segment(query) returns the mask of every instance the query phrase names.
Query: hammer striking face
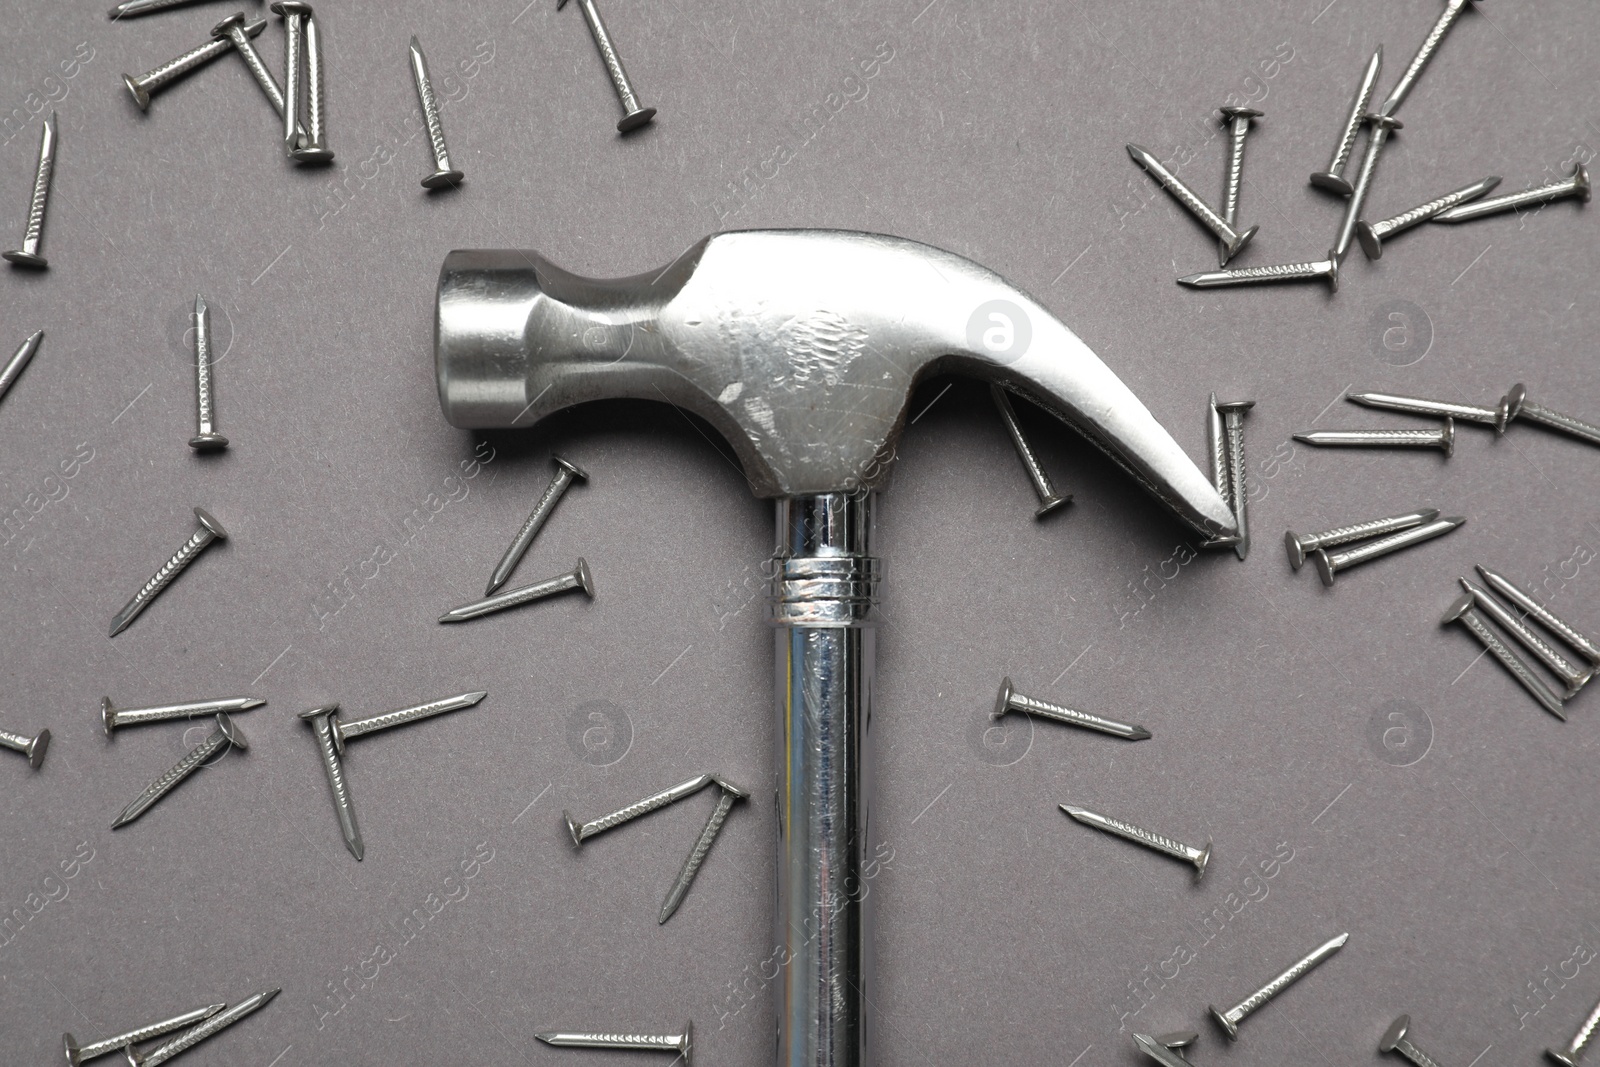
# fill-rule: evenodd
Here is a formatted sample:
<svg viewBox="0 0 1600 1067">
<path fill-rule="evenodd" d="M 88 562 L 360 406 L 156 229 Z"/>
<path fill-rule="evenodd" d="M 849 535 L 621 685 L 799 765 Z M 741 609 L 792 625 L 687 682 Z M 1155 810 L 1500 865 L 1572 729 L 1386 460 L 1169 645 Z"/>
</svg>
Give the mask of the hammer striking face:
<svg viewBox="0 0 1600 1067">
<path fill-rule="evenodd" d="M 446 258 L 437 289 L 436 361 L 442 409 L 452 425 L 477 428 L 526 426 L 563 407 L 608 397 L 664 400 L 699 413 L 727 436 L 757 494 L 774 498 L 778 543 L 770 603 L 775 649 L 774 791 L 779 822 L 774 954 L 778 1067 L 869 1067 L 875 1060 L 871 1017 L 873 880 L 891 857 L 870 847 L 871 737 L 878 561 L 872 554 L 874 489 L 882 483 L 914 387 L 926 374 L 959 371 L 1019 389 L 1074 426 L 1207 539 L 1238 534 L 1231 508 L 1139 400 L 1073 333 L 1026 295 L 970 260 L 899 238 L 850 232 L 793 230 L 724 233 L 704 239 L 665 269 L 618 280 L 583 279 L 523 251 L 455 251 Z"/>
</svg>

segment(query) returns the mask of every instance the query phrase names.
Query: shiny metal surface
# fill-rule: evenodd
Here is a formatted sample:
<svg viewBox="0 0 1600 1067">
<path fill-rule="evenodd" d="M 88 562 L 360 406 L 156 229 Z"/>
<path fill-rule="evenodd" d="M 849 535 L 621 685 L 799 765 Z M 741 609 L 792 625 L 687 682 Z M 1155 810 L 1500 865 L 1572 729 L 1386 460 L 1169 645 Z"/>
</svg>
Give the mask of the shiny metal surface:
<svg viewBox="0 0 1600 1067">
<path fill-rule="evenodd" d="M 137 819 L 220 750 L 229 747 L 247 750 L 249 746 L 246 737 L 232 722 L 227 713 L 217 713 L 216 726 L 210 734 L 171 769 L 156 779 L 132 802 L 119 815 L 110 828 L 115 830 Z"/>
<path fill-rule="evenodd" d="M 415 35 L 409 41 L 410 65 L 424 118 L 435 163 L 435 171 L 421 180 L 421 186 L 431 190 L 455 188 L 464 180 L 463 172 L 451 166 L 437 100 L 433 89 L 426 58 Z"/>
<path fill-rule="evenodd" d="M 227 532 L 215 518 L 202 508 L 196 507 L 194 513 L 199 527 L 184 544 L 141 588 L 116 615 L 112 621 L 109 636 L 113 638 L 126 629 L 151 602 L 202 552 L 215 540 L 228 538 Z"/>
<path fill-rule="evenodd" d="M 1361 82 L 1358 86 L 1338 143 L 1326 170 L 1312 173 L 1309 180 L 1312 185 L 1346 196 L 1353 192 L 1352 187 L 1343 175 L 1374 89 L 1382 65 L 1383 47 L 1379 45 L 1365 68 Z"/>
<path fill-rule="evenodd" d="M 146 1052 L 139 1052 L 130 1047 L 125 1049 L 128 1067 L 157 1067 L 225 1029 L 268 1004 L 278 995 L 280 989 L 271 989 L 251 996 L 194 1027 L 179 1034 L 165 1043 Z"/>
<path fill-rule="evenodd" d="M 1547 1048 L 1545 1052 L 1547 1057 L 1562 1067 L 1577 1067 L 1583 1057 L 1587 1047 L 1600 1025 L 1600 1003 L 1596 1003 L 1565 1048 L 1559 1051 Z"/>
<path fill-rule="evenodd" d="M 485 596 L 491 596 L 505 584 L 574 480 L 586 481 L 588 477 L 584 470 L 558 456 L 552 456 L 558 470 L 493 571 L 485 591 Z"/>
<path fill-rule="evenodd" d="M 1241 562 L 1247 558 L 1250 546 L 1248 519 L 1248 487 L 1243 445 L 1243 415 L 1255 405 L 1253 400 L 1225 402 L 1216 406 L 1224 421 L 1224 444 L 1227 459 L 1231 501 L 1236 522 L 1238 538 L 1233 547 Z"/>
<path fill-rule="evenodd" d="M 275 78 L 244 31 L 245 19 L 243 13 L 236 13 L 212 28 L 213 37 L 225 37 L 232 41 L 234 48 L 280 119 L 285 118 L 286 106 L 282 91 Z M 296 123 L 296 140 L 303 142 L 305 138 L 305 131 Z"/>
<path fill-rule="evenodd" d="M 1132 158 L 1149 173 L 1187 210 L 1220 240 L 1222 248 L 1222 266 L 1226 264 L 1246 246 L 1257 231 L 1258 227 L 1239 233 L 1175 175 L 1168 170 L 1155 156 L 1142 146 L 1130 144 L 1125 147 Z"/>
<path fill-rule="evenodd" d="M 1232 511 L 1233 503 L 1233 492 L 1229 468 L 1224 419 L 1218 406 L 1215 391 L 1209 394 L 1208 406 L 1207 429 L 1208 452 L 1213 486 Z"/>
<path fill-rule="evenodd" d="M 1578 163 L 1571 178 L 1530 189 L 1525 191 L 1459 205 L 1434 216 L 1432 221 L 1438 223 L 1457 223 L 1470 221 L 1495 214 L 1548 203 L 1565 198 L 1574 198 L 1585 204 L 1591 199 L 1591 184 L 1586 166 Z"/>
<path fill-rule="evenodd" d="M 617 124 L 618 132 L 625 133 L 649 123 L 657 112 L 654 107 L 643 107 L 639 101 L 609 33 L 593 0 L 579 0 L 579 4 L 625 114 Z M 564 7 L 567 0 L 558 0 L 557 9 Z"/>
<path fill-rule="evenodd" d="M 125 74 L 122 80 L 142 112 L 148 110 L 152 94 L 178 78 L 231 50 L 234 46 L 230 37 L 213 39 L 137 77 Z M 245 22 L 244 31 L 249 38 L 258 37 L 267 25 L 266 19 L 256 19 Z M 176 0 L 176 2 L 190 2 L 190 0 Z M 117 17 L 114 8 L 112 17 Z"/>
<path fill-rule="evenodd" d="M 551 597 L 567 591 L 581 590 L 592 600 L 595 595 L 595 588 L 591 573 L 585 560 L 581 556 L 573 571 L 540 582 L 510 590 L 454 608 L 439 618 L 439 623 L 458 623 Z"/>
<path fill-rule="evenodd" d="M 121 18 L 130 17 L 151 13 L 173 7 L 186 5 L 198 2 L 200 0 L 126 0 L 110 9 L 109 16 L 113 20 Z"/>
<path fill-rule="evenodd" d="M 719 780 L 714 774 L 701 774 L 667 789 L 661 791 L 600 818 L 581 823 L 571 815 L 570 811 L 563 811 L 564 823 L 575 846 L 580 846 L 587 839 L 690 796 Z"/>
<path fill-rule="evenodd" d="M 1571 699 L 1590 681 L 1594 673 L 1594 668 L 1576 666 L 1526 625 L 1515 613 L 1508 609 L 1482 587 L 1462 576 L 1459 581 L 1464 590 L 1473 596 L 1475 605 L 1561 680 L 1565 687 L 1563 699 Z"/>
<path fill-rule="evenodd" d="M 1561 432 L 1594 445 L 1600 445 L 1600 427 L 1570 416 L 1558 413 L 1528 400 L 1526 388 L 1522 383 L 1517 383 L 1502 399 L 1498 408 L 1496 420 L 1496 433 L 1502 436 L 1510 422 L 1520 418 Z"/>
<path fill-rule="evenodd" d="M 1142 740 L 1151 738 L 1151 731 L 1140 725 L 1123 723 L 1023 695 L 1016 691 L 1009 677 L 1004 677 L 1000 685 L 991 719 L 998 719 L 1011 711 L 1036 715 L 1065 724 L 1108 734 L 1128 740 Z"/>
<path fill-rule="evenodd" d="M 333 798 L 342 836 L 349 852 L 359 861 L 364 858 L 364 841 L 354 811 L 347 780 L 342 767 L 341 749 L 334 739 L 333 718 L 339 706 L 335 703 L 321 706 L 299 713 L 299 717 L 312 729 L 320 760 Z"/>
<path fill-rule="evenodd" d="M 1405 231 L 1433 218 L 1461 204 L 1478 199 L 1497 187 L 1501 180 L 1499 176 L 1490 176 L 1434 199 L 1391 218 L 1375 223 L 1358 221 L 1355 235 L 1369 259 L 1381 259 L 1383 240 L 1396 233 Z"/>
<path fill-rule="evenodd" d="M 718 801 L 669 890 L 659 913 L 658 924 L 664 924 L 678 909 L 691 886 L 734 804 L 749 797 L 749 791 L 721 778 L 716 778 L 720 789 Z"/>
<path fill-rule="evenodd" d="M 1454 437 L 1454 420 L 1447 416 L 1439 429 L 1391 429 L 1348 431 L 1315 431 L 1292 434 L 1294 440 L 1320 447 L 1432 448 L 1442 450 L 1447 458 L 1453 455 Z"/>
<path fill-rule="evenodd" d="M 1410 1023 L 1409 1015 L 1402 1015 L 1395 1019 L 1379 1042 L 1379 1051 L 1386 1053 L 1393 1051 L 1399 1053 L 1417 1067 L 1440 1067 L 1440 1065 L 1408 1039 L 1407 1034 Z"/>
<path fill-rule="evenodd" d="M 1035 518 L 1041 518 L 1072 501 L 1072 495 L 1059 493 L 1024 434 L 1005 388 L 997 384 L 991 384 L 990 389 L 991 398 L 1004 424 L 1040 502 L 1040 506 L 1035 513 Z"/>
<path fill-rule="evenodd" d="M 45 728 L 32 738 L 0 729 L 0 747 L 18 752 L 28 759 L 31 768 L 36 770 L 41 766 L 51 741 L 51 732 Z"/>
<path fill-rule="evenodd" d="M 1566 720 L 1562 699 L 1534 670 L 1521 656 L 1507 646 L 1474 611 L 1475 599 L 1471 593 L 1463 593 L 1451 606 L 1441 620 L 1442 626 L 1459 620 L 1507 670 L 1541 706 L 1562 721 Z"/>
<path fill-rule="evenodd" d="M 1195 881 L 1199 880 L 1203 875 L 1210 857 L 1212 845 L 1210 840 L 1204 848 L 1195 848 L 1161 835 L 1114 818 L 1079 807 L 1060 803 L 1061 810 L 1070 817 L 1083 824 L 1143 845 L 1155 851 L 1192 864 L 1196 868 Z"/>
<path fill-rule="evenodd" d="M 1320 547 L 1309 554 L 1325 586 L 1332 586 L 1338 573 L 1344 570 L 1449 533 L 1466 522 L 1464 517 L 1446 517 L 1404 530 L 1342 552 L 1330 553 Z"/>
<path fill-rule="evenodd" d="M 1140 1050 L 1163 1067 L 1190 1067 L 1190 1062 L 1181 1050 L 1187 1045 L 1167 1045 L 1163 1038 L 1135 1032 L 1131 1038 Z"/>
<path fill-rule="evenodd" d="M 1178 278 L 1176 283 L 1193 288 L 1211 288 L 1252 284 L 1327 279 L 1331 292 L 1337 292 L 1339 281 L 1339 259 L 1330 251 L 1327 260 L 1203 272 Z"/>
<path fill-rule="evenodd" d="M 1191 527 L 1212 538 L 1238 535 L 1232 509 L 1125 385 L 1045 308 L 975 263 L 931 247 L 891 237 L 835 230 L 723 232 L 703 240 L 663 270 L 610 282 L 577 277 L 528 251 L 455 251 L 447 257 L 439 280 L 435 354 L 442 409 L 450 423 L 465 427 L 524 426 L 565 407 L 591 400 L 629 397 L 668 401 L 705 417 L 734 447 L 753 492 L 775 500 L 779 548 L 772 564 L 779 832 L 776 950 L 787 963 L 775 981 L 779 1021 L 775 1063 L 819 1067 L 871 1067 L 871 889 L 877 861 L 868 859 L 877 561 L 871 554 L 872 492 L 886 476 L 911 390 L 925 375 L 955 370 L 1014 387 L 1081 431 Z"/>
<path fill-rule="evenodd" d="M 0 256 L 17 266 L 46 270 L 48 262 L 40 252 L 43 224 L 47 207 L 54 166 L 57 135 L 57 113 L 53 110 L 51 115 L 43 124 L 35 179 L 30 200 L 30 207 L 21 248 L 2 252 Z"/>
<path fill-rule="evenodd" d="M 321 34 L 319 22 L 308 9 L 304 24 L 304 44 L 306 71 L 306 133 L 304 143 L 291 153 L 295 161 L 304 164 L 324 164 L 333 162 L 336 154 L 326 145 L 326 102 L 324 60 L 320 40 Z"/>
<path fill-rule="evenodd" d="M 1237 1040 L 1237 1024 L 1298 980 L 1315 967 L 1342 948 L 1349 938 L 1348 933 L 1341 933 L 1313 950 L 1237 1005 L 1225 1012 L 1220 1012 L 1214 1007 L 1208 1007 L 1208 1011 L 1230 1039 Z"/>
<path fill-rule="evenodd" d="M 1479 406 L 1389 394 L 1368 392 L 1347 394 L 1346 400 L 1368 407 L 1436 417 L 1448 417 L 1454 420 L 1480 424 L 1494 425 L 1498 417 L 1497 410 Z"/>
<path fill-rule="evenodd" d="M 342 755 L 346 742 L 351 738 L 411 723 L 439 715 L 475 706 L 487 696 L 486 691 L 476 691 L 436 700 L 364 718 L 345 722 L 333 717 L 330 724 L 336 750 Z"/>
<path fill-rule="evenodd" d="M 189 442 L 190 447 L 203 452 L 227 448 L 228 439 L 215 431 L 215 409 L 211 354 L 209 309 L 202 296 L 197 295 L 194 303 L 193 322 L 195 342 L 197 433 Z"/>
<path fill-rule="evenodd" d="M 1291 567 L 1297 571 L 1303 566 L 1308 553 L 1320 548 L 1326 548 L 1409 529 L 1431 522 L 1439 516 L 1439 508 L 1427 508 L 1402 515 L 1350 524 L 1312 535 L 1300 535 L 1291 530 L 1285 533 L 1285 542 Z"/>
<path fill-rule="evenodd" d="M 111 737 L 116 729 L 128 726 L 225 712 L 231 715 L 266 705 L 264 698 L 240 697 L 160 705 L 140 708 L 116 709 L 109 697 L 104 697 L 101 706 L 102 724 L 107 737 Z"/>
<path fill-rule="evenodd" d="M 138 1044 L 208 1019 L 227 1008 L 225 1002 L 198 1008 L 158 1022 L 139 1027 L 116 1036 L 79 1047 L 71 1032 L 63 1034 L 64 1051 L 69 1067 L 76 1067 L 80 1064 L 114 1052 L 131 1045 Z"/>
<path fill-rule="evenodd" d="M 1220 110 L 1224 124 L 1229 127 L 1229 151 L 1225 175 L 1223 220 L 1231 227 L 1236 227 L 1238 205 L 1240 196 L 1245 145 L 1251 127 L 1252 119 L 1260 117 L 1264 114 L 1256 109 L 1242 106 L 1224 106 Z M 1228 247 L 1225 243 L 1220 246 L 1220 265 L 1225 266 L 1230 256 Z"/>
<path fill-rule="evenodd" d="M 283 20 L 285 55 L 283 93 L 284 97 L 284 152 L 292 158 L 300 144 L 298 119 L 301 112 L 305 93 L 305 85 L 302 77 L 305 19 L 311 10 L 310 6 L 298 0 L 277 0 L 269 8 Z"/>
<path fill-rule="evenodd" d="M 872 913 L 876 905 L 871 886 L 872 734 L 879 561 L 872 556 L 874 494 L 829 493 L 776 501 L 778 552 L 773 561 L 772 620 L 774 624 L 777 764 L 775 782 L 779 825 L 778 888 L 773 938 L 777 959 L 787 961 L 776 981 L 779 1014 L 776 1064 L 839 1067 L 874 1063 Z"/>
<path fill-rule="evenodd" d="M 682 1061 L 683 1067 L 692 1067 L 693 1039 L 693 1023 L 686 1022 L 681 1033 L 673 1035 L 656 1035 L 637 1033 L 567 1031 L 542 1032 L 534 1035 L 540 1042 L 556 1047 L 592 1048 L 643 1051 L 673 1051 L 679 1053 L 676 1062 Z"/>
<path fill-rule="evenodd" d="M 1390 133 L 1403 127 L 1403 123 L 1385 114 L 1370 114 L 1365 117 L 1369 127 L 1368 139 L 1360 168 L 1329 258 L 1341 263 L 1348 252 L 1364 209 L 1366 199 L 1370 192 L 1377 165 Z"/>
<path fill-rule="evenodd" d="M 1502 575 L 1480 564 L 1476 568 L 1489 587 L 1540 623 L 1543 627 L 1563 641 L 1594 665 L 1600 668 L 1600 645 L 1567 624 L 1521 588 Z"/>
<path fill-rule="evenodd" d="M 25 339 L 10 359 L 0 371 L 0 399 L 3 399 L 17 379 L 35 355 L 44 334 L 44 330 L 38 330 Z"/>
<path fill-rule="evenodd" d="M 703 239 L 667 268 L 609 282 L 572 275 L 530 251 L 455 251 L 445 259 L 439 282 L 435 341 L 441 406 L 449 422 L 462 428 L 527 426 L 566 406 L 609 397 L 673 402 L 705 418 L 727 438 L 757 496 L 774 497 L 874 488 L 884 480 L 912 387 L 929 374 L 953 370 L 1009 384 L 1074 427 L 1196 531 L 1217 537 L 1235 534 L 1232 512 L 1205 477 L 1126 385 L 1047 310 L 996 275 L 963 257 L 894 237 L 841 231 L 733 231 Z M 989 304 L 1010 304 L 1010 327 L 1027 330 L 1027 347 L 997 352 L 984 339 Z"/>
<path fill-rule="evenodd" d="M 1422 72 L 1437 50 L 1443 39 L 1460 15 L 1475 0 L 1447 0 L 1446 6 L 1396 85 L 1377 110 L 1381 115 L 1393 115 L 1414 87 Z"/>
</svg>

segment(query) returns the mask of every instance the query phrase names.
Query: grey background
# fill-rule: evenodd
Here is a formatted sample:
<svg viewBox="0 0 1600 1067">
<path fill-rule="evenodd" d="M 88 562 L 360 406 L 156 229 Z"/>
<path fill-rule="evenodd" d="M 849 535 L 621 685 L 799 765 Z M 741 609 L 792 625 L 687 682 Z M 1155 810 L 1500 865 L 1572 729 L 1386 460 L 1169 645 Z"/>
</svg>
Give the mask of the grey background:
<svg viewBox="0 0 1600 1067">
<path fill-rule="evenodd" d="M 644 272 L 718 227 L 833 226 L 892 232 L 970 255 L 1032 292 L 1085 339 L 1202 463 L 1206 392 L 1258 399 L 1247 428 L 1256 552 L 1186 560 L 1189 535 L 1078 440 L 1024 409 L 1048 465 L 1077 503 L 1045 523 L 982 389 L 969 382 L 925 382 L 880 511 L 884 584 L 876 824 L 892 857 L 878 878 L 882 1064 L 1136 1062 L 1126 1031 L 1202 1030 L 1196 1063 L 1366 1063 L 1395 1013 L 1443 1064 L 1527 1064 L 1569 1036 L 1600 991 L 1593 696 L 1558 724 L 1438 615 L 1475 561 L 1543 587 L 1565 618 L 1599 631 L 1595 452 L 1530 428 L 1502 439 L 1464 427 L 1456 456 L 1311 452 L 1289 443 L 1293 430 L 1397 424 L 1335 400 L 1351 386 L 1492 403 L 1517 379 L 1560 410 L 1598 415 L 1593 206 L 1407 234 L 1376 264 L 1354 253 L 1336 297 L 1317 286 L 1194 294 L 1171 279 L 1214 266 L 1213 243 L 1128 161 L 1125 141 L 1194 155 L 1182 172 L 1215 198 L 1223 164 L 1211 112 L 1234 94 L 1268 113 L 1250 140 L 1242 215 L 1263 227 L 1246 264 L 1321 257 L 1342 209 L 1304 181 L 1325 163 L 1361 63 L 1384 42 L 1386 92 L 1439 11 L 1434 0 L 982 4 L 971 0 L 608 3 L 604 9 L 655 125 L 619 140 L 616 104 L 577 11 L 521 1 L 322 3 L 335 169 L 288 166 L 261 94 L 228 58 L 135 110 L 117 78 L 177 56 L 233 8 L 215 3 L 113 25 L 97 3 L 0 0 L 0 222 L 20 234 L 45 99 L 61 111 L 60 156 L 45 240 L 49 274 L 4 273 L 5 345 L 46 327 L 41 353 L 0 409 L 0 503 L 33 515 L 3 546 L 1 726 L 56 735 L 43 770 L 0 759 L 0 903 L 55 897 L 0 950 L 0 1061 L 54 1063 L 63 1028 L 87 1040 L 193 1005 L 283 986 L 273 1006 L 188 1057 L 193 1064 L 636 1063 L 626 1054 L 556 1052 L 533 1041 L 540 1028 L 697 1025 L 704 1064 L 765 1063 L 773 1020 L 758 974 L 767 955 L 772 823 L 761 802 L 736 812 L 678 917 L 658 928 L 657 906 L 711 804 L 704 796 L 573 852 L 559 812 L 591 816 L 711 768 L 765 791 L 770 771 L 770 644 L 760 598 L 771 506 L 750 497 L 725 445 L 665 405 L 574 410 L 530 432 L 473 437 L 442 422 L 433 387 L 430 328 L 438 263 L 451 247 L 527 246 L 590 275 Z M 1522 189 L 1600 146 L 1600 7 L 1590 0 L 1494 1 L 1462 19 L 1406 107 L 1372 202 L 1377 218 L 1493 172 Z M 475 594 L 548 477 L 554 449 L 589 469 L 518 572 L 532 579 L 590 560 L 600 592 L 444 629 L 436 615 Z M 239 720 L 252 742 L 113 835 L 112 816 L 205 732 L 178 724 L 100 736 L 99 697 L 127 705 L 239 693 L 271 701 Z M 491 694 L 477 709 L 360 744 L 346 762 L 368 856 L 346 855 L 300 710 L 331 698 L 358 715 L 478 687 Z M 1470 517 L 1463 531 L 1324 588 L 1287 568 L 1276 537 L 1426 504 Z M 1020 720 L 987 737 L 983 718 L 1003 673 L 1026 692 L 1149 725 L 1155 739 L 1135 746 Z M 414 31 L 429 51 L 464 189 L 430 197 L 404 45 Z M 232 532 L 113 643 L 107 620 L 190 528 L 192 505 L 208 505 Z M 1350 946 L 1225 1045 L 1204 1019 L 1340 929 Z M 223 455 L 194 457 L 188 310 L 197 291 L 213 305 Z M 1070 824 L 1054 806 L 1069 799 L 1217 849 L 1208 877 Z M 632 743 L 590 735 L 585 704 L 620 708 Z M 432 894 L 448 902 L 408 944 L 394 929 Z M 835 93 L 852 98 L 812 135 L 803 120 Z M 1382 739 L 1393 700 L 1418 733 Z M 864 82 L 857 64 L 883 45 L 893 54 Z M 276 24 L 260 47 L 281 65 Z M 92 450 L 67 481 L 57 464 Z"/>
</svg>

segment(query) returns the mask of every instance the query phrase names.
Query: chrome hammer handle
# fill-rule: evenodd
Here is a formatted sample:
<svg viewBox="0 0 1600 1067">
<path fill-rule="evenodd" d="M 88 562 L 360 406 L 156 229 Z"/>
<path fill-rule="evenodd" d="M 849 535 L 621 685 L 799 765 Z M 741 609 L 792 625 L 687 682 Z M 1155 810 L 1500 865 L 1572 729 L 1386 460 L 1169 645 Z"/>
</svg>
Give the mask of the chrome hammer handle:
<svg viewBox="0 0 1600 1067">
<path fill-rule="evenodd" d="M 776 1063 L 788 1067 L 868 1067 L 873 1061 L 869 1006 L 871 998 L 872 896 L 865 871 L 872 777 L 870 730 L 875 658 L 875 602 L 880 563 L 870 555 L 874 495 L 830 493 L 776 501 L 777 546 L 772 589 L 775 665 L 778 844 L 778 885 L 774 943 L 784 967 L 777 983 L 778 1030 Z"/>
</svg>

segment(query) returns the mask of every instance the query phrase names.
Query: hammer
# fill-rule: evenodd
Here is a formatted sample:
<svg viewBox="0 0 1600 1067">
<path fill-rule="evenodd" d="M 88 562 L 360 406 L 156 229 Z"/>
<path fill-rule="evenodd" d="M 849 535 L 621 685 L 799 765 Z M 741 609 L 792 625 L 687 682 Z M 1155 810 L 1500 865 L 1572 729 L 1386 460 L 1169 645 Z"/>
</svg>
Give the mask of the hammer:
<svg viewBox="0 0 1600 1067">
<path fill-rule="evenodd" d="M 779 1067 L 869 1067 L 873 1064 L 870 881 L 871 738 L 878 561 L 872 554 L 874 492 L 884 483 L 913 389 L 925 376 L 956 371 L 1012 387 L 1071 424 L 1181 519 L 1208 539 L 1236 536 L 1236 518 L 1214 487 L 1132 392 L 1079 338 L 1030 297 L 971 260 L 907 239 L 856 232 L 798 229 L 720 233 L 701 240 L 664 269 L 610 281 L 578 277 L 529 250 L 457 250 L 446 256 L 438 282 L 435 351 L 440 401 L 447 421 L 461 428 L 525 427 L 568 405 L 613 398 L 664 400 L 706 418 L 731 444 L 756 495 L 775 500 L 777 550 L 772 562 L 771 616 L 776 650 L 776 800 L 779 819 L 775 943 Z"/>
</svg>

